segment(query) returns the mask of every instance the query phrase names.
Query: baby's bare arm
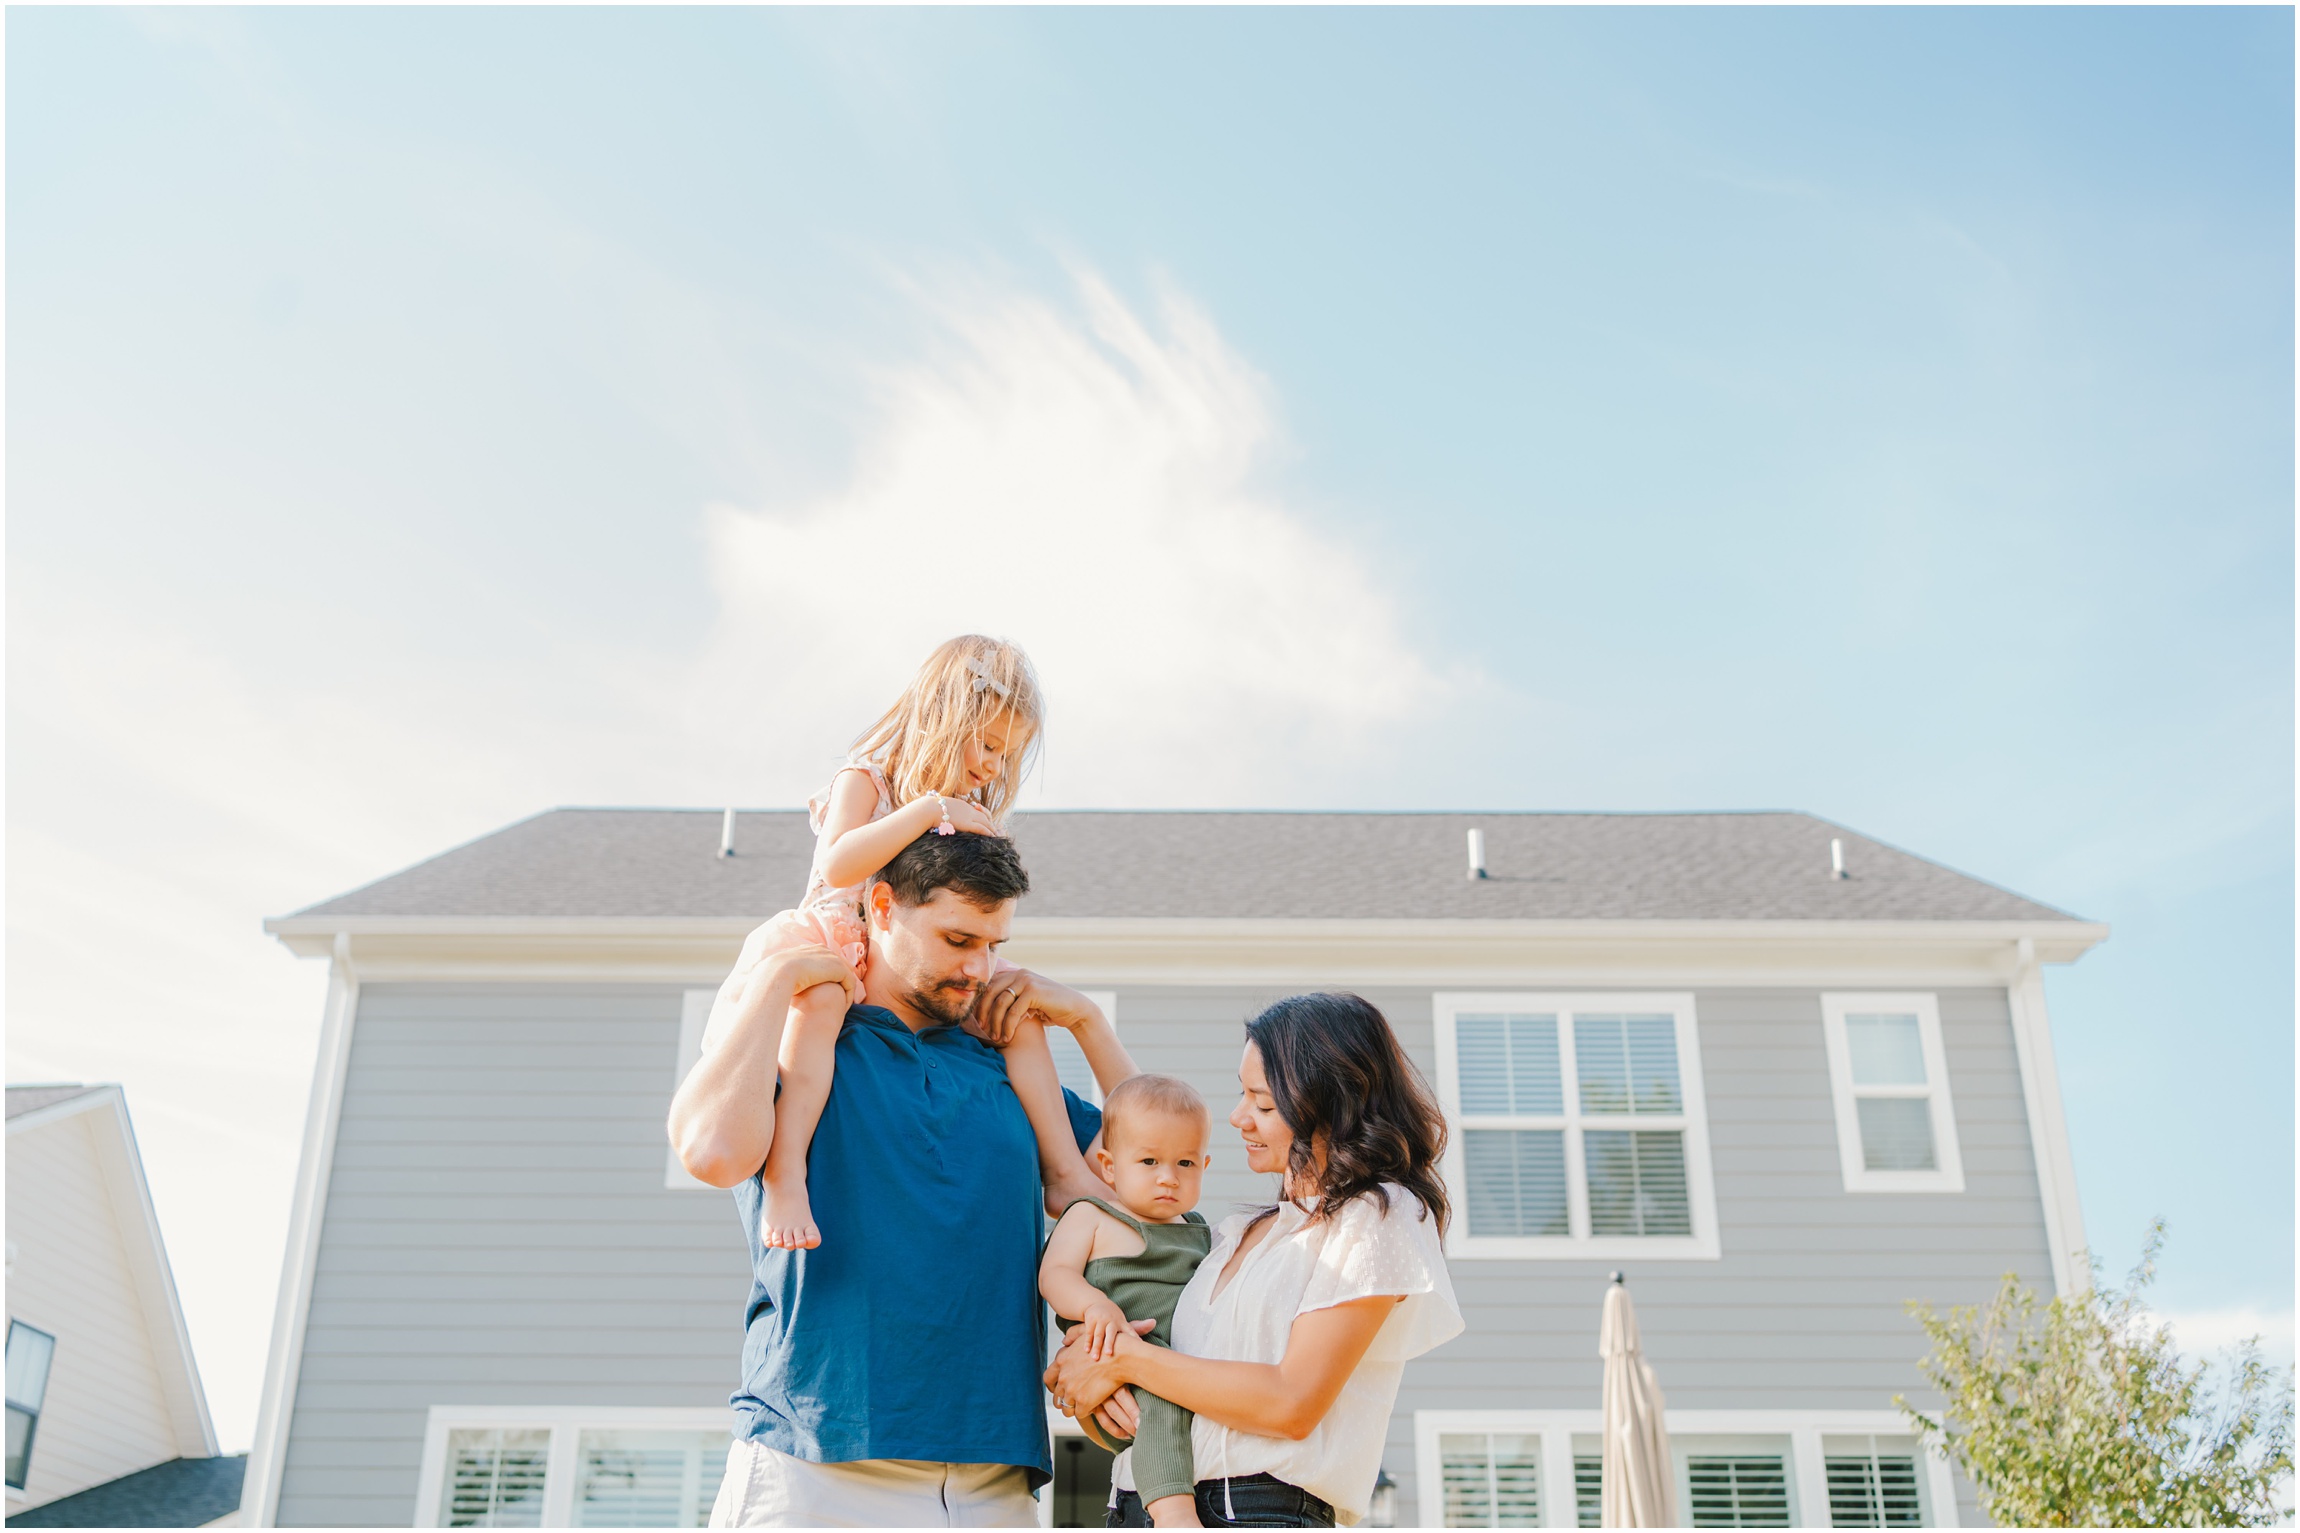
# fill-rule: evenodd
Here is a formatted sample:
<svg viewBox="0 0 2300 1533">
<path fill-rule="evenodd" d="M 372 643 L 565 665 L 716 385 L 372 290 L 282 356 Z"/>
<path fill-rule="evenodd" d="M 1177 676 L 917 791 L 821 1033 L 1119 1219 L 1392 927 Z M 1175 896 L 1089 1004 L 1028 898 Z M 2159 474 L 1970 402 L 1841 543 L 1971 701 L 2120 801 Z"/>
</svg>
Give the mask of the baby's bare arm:
<svg viewBox="0 0 2300 1533">
<path fill-rule="evenodd" d="M 1091 1354 L 1102 1357 L 1115 1353 L 1119 1334 L 1128 1327 L 1128 1318 L 1120 1306 L 1085 1278 L 1082 1267 L 1098 1256 L 1121 1254 L 1112 1237 L 1133 1234 L 1092 1204 L 1080 1202 L 1066 1211 L 1049 1243 L 1040 1276 L 1040 1291 L 1060 1317 L 1077 1320 L 1087 1330 L 1086 1344 Z"/>
</svg>

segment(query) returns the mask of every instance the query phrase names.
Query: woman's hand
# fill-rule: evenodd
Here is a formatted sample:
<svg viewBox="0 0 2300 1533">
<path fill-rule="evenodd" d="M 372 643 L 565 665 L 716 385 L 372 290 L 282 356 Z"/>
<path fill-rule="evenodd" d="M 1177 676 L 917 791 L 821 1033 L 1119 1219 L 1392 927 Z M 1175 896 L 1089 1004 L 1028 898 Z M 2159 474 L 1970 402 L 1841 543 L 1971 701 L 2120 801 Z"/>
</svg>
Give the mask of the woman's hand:
<svg viewBox="0 0 2300 1533">
<path fill-rule="evenodd" d="M 1157 1322 L 1147 1319 L 1130 1323 L 1115 1334 L 1113 1355 L 1099 1360 L 1093 1356 L 1086 1324 L 1073 1327 L 1065 1334 L 1063 1345 L 1043 1377 L 1057 1410 L 1077 1420 L 1094 1414 L 1128 1381 L 1124 1369 L 1132 1355 L 1155 1349 L 1141 1339 Z"/>
</svg>

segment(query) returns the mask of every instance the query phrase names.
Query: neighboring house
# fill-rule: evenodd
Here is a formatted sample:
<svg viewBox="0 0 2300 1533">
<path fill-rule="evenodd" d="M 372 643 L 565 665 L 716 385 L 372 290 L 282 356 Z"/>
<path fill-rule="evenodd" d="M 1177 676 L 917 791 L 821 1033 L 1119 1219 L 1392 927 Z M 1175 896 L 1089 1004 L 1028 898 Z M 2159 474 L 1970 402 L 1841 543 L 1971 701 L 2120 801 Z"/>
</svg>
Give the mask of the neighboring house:
<svg viewBox="0 0 2300 1533">
<path fill-rule="evenodd" d="M 118 1085 L 59 1084 L 6 1087 L 6 1504 L 8 1525 L 200 1525 L 234 1512 L 243 1458 L 217 1458 L 217 1443 L 122 1091 Z M 109 1510 L 80 1519 L 92 1504 Z M 130 1521 L 131 1512 L 160 1521 Z"/>
<path fill-rule="evenodd" d="M 1141 1067 L 1189 1077 L 1226 1113 L 1246 1017 L 1273 998 L 1314 987 L 1355 989 L 1383 1007 L 1452 1119 L 1450 1260 L 1468 1334 L 1409 1366 L 1384 1460 L 1400 1523 L 1570 1526 L 1594 1522 L 1599 1307 L 1609 1271 L 1625 1271 L 1669 1406 L 1682 1508 L 1694 1525 L 1947 1525 L 1978 1520 L 1971 1491 L 1916 1449 L 1890 1399 L 1924 1395 L 1907 1301 L 1978 1302 L 2008 1269 L 2065 1292 L 2087 1272 L 2038 966 L 2075 960 L 2106 930 L 1810 817 L 1786 813 L 1617 815 L 1056 812 L 1022 815 L 1016 829 L 1033 880 L 1008 955 L 1100 995 Z M 748 929 L 802 888 L 812 845 L 801 813 L 743 813 L 724 858 L 717 812 L 558 810 L 269 925 L 295 952 L 330 959 L 332 978 L 246 1505 L 253 1524 L 565 1525 L 701 1521 L 723 1458 L 749 1269 L 729 1197 L 691 1182 L 668 1157 L 662 1121 L 722 972 Z M 1100 1457 L 1065 1438 L 1047 1514 L 1098 1522 Z M 1219 1127 L 1206 1209 L 1268 1197 Z M 1490 877 L 1469 876 L 1468 831 L 1481 832 Z"/>
</svg>

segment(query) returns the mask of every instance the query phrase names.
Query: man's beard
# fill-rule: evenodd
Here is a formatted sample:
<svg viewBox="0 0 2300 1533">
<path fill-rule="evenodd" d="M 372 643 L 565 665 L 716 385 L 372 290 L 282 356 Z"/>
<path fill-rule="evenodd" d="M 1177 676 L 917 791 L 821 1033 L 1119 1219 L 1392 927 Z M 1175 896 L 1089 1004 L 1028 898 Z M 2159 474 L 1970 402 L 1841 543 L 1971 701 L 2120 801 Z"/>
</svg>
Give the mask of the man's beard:
<svg viewBox="0 0 2300 1533">
<path fill-rule="evenodd" d="M 965 1024 L 971 1014 L 981 987 L 970 981 L 959 980 L 942 982 L 929 989 L 912 988 L 904 997 L 905 1003 L 918 1012 L 944 1025 L 958 1026 Z"/>
</svg>

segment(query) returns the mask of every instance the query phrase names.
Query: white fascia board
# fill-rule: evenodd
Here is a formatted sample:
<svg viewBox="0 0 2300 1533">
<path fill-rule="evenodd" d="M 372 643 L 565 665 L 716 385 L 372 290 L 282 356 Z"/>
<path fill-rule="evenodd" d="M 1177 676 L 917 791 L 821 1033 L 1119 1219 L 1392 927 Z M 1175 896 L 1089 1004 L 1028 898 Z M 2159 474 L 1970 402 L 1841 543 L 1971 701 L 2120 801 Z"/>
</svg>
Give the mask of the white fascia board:
<svg viewBox="0 0 2300 1533">
<path fill-rule="evenodd" d="M 1879 988 L 2008 983 L 2015 945 L 2026 939 L 2041 962 L 2072 962 L 2108 935 L 2105 925 L 2079 922 L 1991 922 L 1572 920 L 1549 921 L 1082 918 L 1019 916 L 1006 956 L 1081 984 L 1345 984 L 1505 988 L 1520 985 L 1784 984 Z M 265 927 L 302 956 L 325 956 L 341 934 L 357 940 L 364 979 L 612 979 L 686 983 L 718 981 L 755 921 L 729 918 L 621 919 L 343 917 L 276 918 Z"/>
<path fill-rule="evenodd" d="M 102 1177 L 142 1316 L 180 1457 L 214 1457 L 220 1450 L 180 1300 L 122 1087 L 108 1083 L 7 1121 L 9 1137 L 84 1114 L 96 1115 L 91 1125 Z"/>
</svg>

